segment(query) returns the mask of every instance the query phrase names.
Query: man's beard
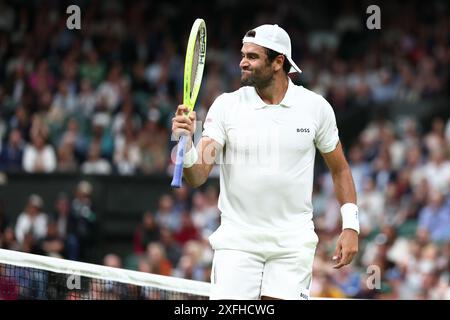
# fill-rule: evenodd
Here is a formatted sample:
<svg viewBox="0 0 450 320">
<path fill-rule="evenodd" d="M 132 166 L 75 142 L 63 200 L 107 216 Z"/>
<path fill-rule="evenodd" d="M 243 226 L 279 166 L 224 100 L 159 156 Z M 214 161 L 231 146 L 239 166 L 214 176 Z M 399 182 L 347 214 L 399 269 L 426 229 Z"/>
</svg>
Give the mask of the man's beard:
<svg viewBox="0 0 450 320">
<path fill-rule="evenodd" d="M 241 84 L 244 86 L 252 86 L 256 88 L 264 88 L 268 86 L 272 83 L 273 79 L 273 74 L 262 75 L 260 74 L 255 74 L 253 71 L 248 77 L 244 79 L 242 74 L 241 79 Z"/>
</svg>

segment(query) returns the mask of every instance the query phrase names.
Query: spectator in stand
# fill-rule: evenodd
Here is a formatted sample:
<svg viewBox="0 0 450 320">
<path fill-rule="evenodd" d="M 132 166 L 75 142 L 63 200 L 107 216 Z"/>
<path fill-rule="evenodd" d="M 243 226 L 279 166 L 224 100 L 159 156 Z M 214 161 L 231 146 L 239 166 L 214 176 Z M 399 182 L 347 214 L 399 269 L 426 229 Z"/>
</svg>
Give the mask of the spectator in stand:
<svg viewBox="0 0 450 320">
<path fill-rule="evenodd" d="M 437 117 L 432 120 L 431 126 L 431 130 L 424 137 L 424 144 L 426 148 L 430 151 L 436 149 L 444 148 L 445 150 L 445 124 L 443 119 L 439 117 Z"/>
<path fill-rule="evenodd" d="M 92 200 L 91 200 L 93 189 L 92 184 L 84 180 L 79 182 L 76 188 L 75 196 L 71 204 L 71 210 L 73 214 L 75 228 L 74 233 L 79 241 L 79 253 L 75 260 L 85 260 L 88 255 L 95 249 L 94 247 L 96 238 L 97 228 L 97 215 L 94 210 Z"/>
<path fill-rule="evenodd" d="M 450 196 L 448 196 L 446 200 L 442 191 L 430 189 L 428 196 L 428 201 L 426 205 L 419 213 L 418 232 L 426 232 L 430 240 L 437 243 L 442 243 L 450 241 Z"/>
<path fill-rule="evenodd" d="M 413 188 L 419 184 L 422 179 L 422 167 L 424 162 L 422 153 L 420 148 L 418 144 L 413 144 L 407 149 L 405 157 L 404 170 L 408 171 L 410 186 Z"/>
<path fill-rule="evenodd" d="M 196 191 L 193 196 L 192 217 L 193 222 L 195 227 L 201 232 L 202 237 L 208 238 L 218 227 L 219 225 L 219 211 L 216 207 L 208 206 L 206 201 L 207 201 L 205 196 L 201 191 Z"/>
<path fill-rule="evenodd" d="M 0 200 L 0 248 L 12 250 L 19 250 L 20 247 L 15 238 L 14 226 L 10 223 L 10 219 L 6 215 L 5 201 Z"/>
<path fill-rule="evenodd" d="M 206 281 L 205 276 L 205 272 L 204 265 L 202 260 L 203 256 L 203 248 L 201 243 L 197 241 L 188 241 L 183 248 L 183 254 L 180 259 L 178 263 L 177 267 L 174 273 L 174 276 L 195 280 L 202 281 Z"/>
<path fill-rule="evenodd" d="M 21 250 L 21 246 L 16 239 L 15 234 L 15 230 L 13 226 L 9 226 L 5 228 L 5 229 L 0 240 L 0 248 L 11 250 L 19 251 Z"/>
<path fill-rule="evenodd" d="M 131 79 L 131 90 L 135 93 L 136 101 L 140 108 L 138 108 L 142 110 L 145 105 L 145 102 L 150 94 L 154 94 L 156 90 L 155 86 L 151 86 L 145 77 L 145 63 L 142 61 L 137 61 L 133 66 L 133 73 Z"/>
<path fill-rule="evenodd" d="M 383 212 L 385 204 L 385 198 L 382 192 L 375 188 L 375 184 L 373 178 L 368 177 L 364 184 L 363 191 L 360 196 L 358 200 L 358 205 L 360 209 L 360 213 L 361 235 L 367 236 L 377 229 L 377 227 L 382 225 L 383 221 Z"/>
<path fill-rule="evenodd" d="M 332 282 L 348 297 L 353 297 L 359 292 L 360 288 L 360 274 L 351 266 L 342 270 L 342 272 L 332 274 Z"/>
<path fill-rule="evenodd" d="M 57 151 L 57 159 L 58 163 L 57 164 L 56 171 L 60 173 L 74 173 L 78 172 L 78 163 L 76 160 L 73 145 L 69 144 L 60 144 Z"/>
<path fill-rule="evenodd" d="M 173 232 L 177 232 L 181 227 L 181 223 L 180 214 L 174 210 L 174 202 L 172 196 L 168 194 L 164 194 L 160 197 L 159 202 L 158 209 L 155 216 L 158 224 L 161 228 L 167 228 Z"/>
<path fill-rule="evenodd" d="M 42 212 L 43 206 L 43 201 L 41 197 L 37 194 L 33 194 L 29 196 L 29 197 L 24 211 L 18 216 L 15 229 L 15 235 L 17 240 L 19 244 L 23 244 L 27 235 L 28 234 L 32 236 L 35 240 L 39 240 L 45 237 L 47 233 L 47 214 Z"/>
<path fill-rule="evenodd" d="M 138 131 L 141 127 L 141 120 L 139 116 L 136 112 L 131 98 L 127 98 L 122 105 L 121 109 L 114 117 L 112 124 L 112 132 L 116 138 L 122 136 L 126 133 L 126 129 L 133 131 Z M 126 128 L 127 124 L 131 127 Z"/>
<path fill-rule="evenodd" d="M 49 173 L 55 171 L 56 167 L 56 156 L 53 147 L 49 144 L 47 144 L 43 135 L 39 133 L 32 136 L 32 143 L 27 145 L 25 148 L 23 158 L 23 168 L 26 172 L 31 173 Z"/>
<path fill-rule="evenodd" d="M 394 77 L 392 71 L 387 68 L 382 68 L 377 72 L 373 82 L 369 85 L 372 89 L 372 97 L 375 102 L 380 103 L 385 103 L 391 101 L 396 97 L 398 89 L 398 82 Z"/>
<path fill-rule="evenodd" d="M 134 130 L 128 118 L 125 125 L 124 130 L 125 134 L 122 136 L 116 137 L 115 148 L 113 160 L 118 173 L 121 175 L 132 175 L 137 173 L 140 166 L 141 160 L 141 153 L 136 141 L 136 135 Z"/>
<path fill-rule="evenodd" d="M 154 243 L 149 243 L 146 249 L 146 254 L 151 273 L 168 276 L 172 275 L 172 266 L 170 262 L 166 257 L 166 253 L 163 246 L 159 243 L 153 242 Z"/>
<path fill-rule="evenodd" d="M 167 145 L 166 142 L 167 139 L 165 134 L 159 128 L 157 122 L 148 120 L 144 124 L 143 128 L 138 136 L 138 143 L 140 147 L 142 156 L 141 167 L 141 171 L 146 174 L 150 174 L 164 171 L 166 167 L 168 159 Z"/>
<path fill-rule="evenodd" d="M 448 160 L 445 151 L 444 145 L 441 144 L 441 147 L 430 150 L 430 155 L 429 160 L 422 168 L 422 177 L 426 178 L 430 187 L 441 191 L 442 192 L 446 192 L 450 191 L 450 160 Z"/>
<path fill-rule="evenodd" d="M 9 172 L 16 171 L 21 171 L 22 167 L 23 155 L 25 147 L 25 143 L 21 134 L 20 130 L 14 128 L 9 134 L 9 138 L 7 144 L 3 145 L 1 149 L 0 156 L 0 171 L 5 171 Z"/>
<path fill-rule="evenodd" d="M 41 59 L 38 63 L 35 71 L 32 72 L 29 77 L 28 82 L 29 85 L 32 90 L 38 92 L 36 93 L 41 93 L 47 90 L 51 90 L 55 87 L 56 80 L 49 68 L 49 65 L 47 59 Z"/>
<path fill-rule="evenodd" d="M 193 223 L 191 215 L 189 211 L 184 211 L 181 215 L 181 225 L 180 229 L 176 232 L 175 237 L 176 241 L 181 245 L 184 246 L 188 241 L 193 240 L 198 240 L 200 239 L 200 235 L 199 231 L 195 226 Z"/>
<path fill-rule="evenodd" d="M 116 268 L 122 268 L 122 260 L 118 255 L 113 253 L 106 254 L 103 260 L 103 265 L 106 266 Z"/>
<path fill-rule="evenodd" d="M 193 280 L 195 279 L 194 274 L 194 264 L 193 259 L 189 256 L 184 255 L 180 258 L 179 262 L 174 271 L 173 276 L 185 279 Z"/>
<path fill-rule="evenodd" d="M 26 81 L 26 72 L 24 64 L 17 64 L 14 69 L 11 73 L 11 77 L 6 81 L 4 86 L 5 88 L 5 92 L 10 98 L 13 105 L 19 104 L 24 95 L 24 92 L 28 89 Z"/>
<path fill-rule="evenodd" d="M 99 55 L 97 51 L 93 48 L 86 53 L 86 58 L 80 65 L 79 74 L 81 79 L 87 81 L 95 88 L 101 84 L 105 77 L 106 71 L 106 67 L 102 60 L 99 59 Z"/>
<path fill-rule="evenodd" d="M 15 110 L 15 112 L 13 116 L 9 119 L 9 126 L 11 129 L 16 129 L 20 131 L 22 136 L 25 141 L 30 141 L 30 131 L 31 127 L 30 118 L 29 114 L 26 108 L 22 105 L 18 105 Z"/>
<path fill-rule="evenodd" d="M 81 113 L 81 115 L 87 118 L 91 117 L 95 109 L 97 98 L 94 91 L 93 91 L 91 83 L 88 79 L 84 79 L 82 80 L 81 81 L 80 88 L 80 92 L 78 96 L 78 108 L 77 108 Z"/>
<path fill-rule="evenodd" d="M 58 110 L 57 112 L 62 115 L 63 120 L 64 119 L 71 115 L 75 113 L 77 109 L 77 99 L 75 93 L 70 91 L 69 84 L 67 81 L 61 80 L 58 85 L 58 90 L 54 97 L 50 108 L 53 109 Z"/>
<path fill-rule="evenodd" d="M 182 255 L 182 247 L 175 241 L 173 233 L 167 228 L 161 228 L 160 233 L 160 242 L 161 244 L 164 248 L 168 259 L 174 267 L 178 264 L 179 260 Z"/>
<path fill-rule="evenodd" d="M 36 249 L 37 253 L 44 255 L 60 258 L 64 258 L 66 256 L 65 251 L 65 242 L 63 238 L 59 233 L 57 224 L 53 219 L 49 219 L 47 226 L 47 232 L 45 236 L 36 243 Z"/>
<path fill-rule="evenodd" d="M 70 199 L 67 194 L 63 193 L 59 193 L 55 202 L 54 210 L 51 216 L 51 220 L 56 224 L 57 230 L 58 235 L 64 240 L 64 247 L 65 245 L 64 255 L 67 259 L 72 260 L 79 260 L 80 251 L 80 242 L 77 235 L 77 222 L 72 211 L 71 206 Z"/>
<path fill-rule="evenodd" d="M 190 193 L 189 195 L 190 190 L 188 186 L 184 184 L 179 188 L 174 188 L 173 191 L 174 203 L 173 207 L 175 211 L 179 214 L 180 214 L 184 211 L 189 210 L 190 206 Z"/>
<path fill-rule="evenodd" d="M 81 131 L 79 123 L 76 118 L 72 117 L 68 119 L 66 130 L 62 134 L 59 142 L 59 146 L 66 145 L 71 146 L 77 159 L 85 159 L 88 147 L 88 142 L 87 140 Z"/>
<path fill-rule="evenodd" d="M 372 163 L 372 168 L 375 185 L 378 190 L 382 191 L 387 189 L 389 184 L 393 180 L 394 172 L 392 168 L 391 158 L 387 150 L 384 148 L 379 151 L 377 156 Z"/>
<path fill-rule="evenodd" d="M 88 142 L 88 145 L 92 145 L 92 143 L 97 143 L 100 147 L 101 156 L 111 161 L 114 150 L 114 141 L 111 135 L 110 130 L 110 126 L 111 118 L 109 113 L 103 110 L 103 111 L 94 114 L 92 121 L 92 129 L 91 136 Z"/>
<path fill-rule="evenodd" d="M 113 112 L 118 106 L 122 98 L 123 89 L 126 84 L 125 80 L 122 73 L 122 65 L 119 63 L 114 63 L 109 69 L 108 75 L 105 81 L 100 84 L 97 89 L 97 97 L 99 100 L 103 100 L 105 105 L 108 112 Z"/>
<path fill-rule="evenodd" d="M 100 146 L 96 142 L 92 142 L 89 151 L 87 160 L 82 164 L 81 169 L 82 174 L 91 174 L 106 175 L 111 173 L 111 166 L 109 162 L 105 159 L 101 157 L 101 153 Z"/>
</svg>

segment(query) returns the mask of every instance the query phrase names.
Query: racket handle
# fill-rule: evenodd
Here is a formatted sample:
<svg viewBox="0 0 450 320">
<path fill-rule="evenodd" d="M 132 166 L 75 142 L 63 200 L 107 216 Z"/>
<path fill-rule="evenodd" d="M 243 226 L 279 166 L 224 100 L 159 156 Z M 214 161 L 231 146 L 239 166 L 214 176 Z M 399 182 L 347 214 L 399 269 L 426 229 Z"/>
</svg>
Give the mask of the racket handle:
<svg viewBox="0 0 450 320">
<path fill-rule="evenodd" d="M 185 152 L 186 142 L 186 136 L 182 135 L 180 138 L 177 149 L 175 165 L 173 177 L 171 185 L 173 187 L 180 188 L 182 184 L 183 168 L 183 164 Z"/>
</svg>

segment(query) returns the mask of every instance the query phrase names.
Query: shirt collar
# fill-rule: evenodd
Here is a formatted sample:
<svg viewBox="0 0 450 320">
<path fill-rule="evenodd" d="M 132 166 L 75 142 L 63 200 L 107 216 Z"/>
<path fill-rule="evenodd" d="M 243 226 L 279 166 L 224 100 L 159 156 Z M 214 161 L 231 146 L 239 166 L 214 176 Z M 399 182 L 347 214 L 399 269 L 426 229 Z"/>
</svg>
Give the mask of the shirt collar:
<svg viewBox="0 0 450 320">
<path fill-rule="evenodd" d="M 294 86 L 295 86 L 292 82 L 290 78 L 288 78 L 288 88 L 282 101 L 281 101 L 279 105 L 285 107 L 291 107 L 295 105 L 295 101 Z M 257 90 L 253 88 L 253 92 L 255 96 L 254 109 L 261 109 L 267 106 L 268 106 L 261 98 L 256 91 Z"/>
</svg>

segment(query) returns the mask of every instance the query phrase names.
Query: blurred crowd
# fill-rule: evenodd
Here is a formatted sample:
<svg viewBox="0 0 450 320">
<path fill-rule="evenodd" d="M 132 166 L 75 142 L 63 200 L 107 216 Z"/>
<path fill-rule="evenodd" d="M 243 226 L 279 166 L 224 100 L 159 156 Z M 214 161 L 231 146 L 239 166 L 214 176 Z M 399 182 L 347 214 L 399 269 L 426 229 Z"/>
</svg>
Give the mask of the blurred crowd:
<svg viewBox="0 0 450 320">
<path fill-rule="evenodd" d="M 450 48 L 448 4 L 443 1 L 392 3 L 382 5 L 382 30 L 367 31 L 364 2 L 346 1 L 330 13 L 316 10 L 308 3 L 260 1 L 257 9 L 243 20 L 240 6 L 218 0 L 208 13 L 185 1 L 178 4 L 135 1 L 131 5 L 118 1 L 79 1 L 82 11 L 82 30 L 67 30 L 64 2 L 44 1 L 39 4 L 0 0 L 0 152 L 0 172 L 45 172 L 122 175 L 172 173 L 170 129 L 172 113 L 181 100 L 184 48 L 191 23 L 190 16 L 181 13 L 199 9 L 208 23 L 207 66 L 197 108 L 198 120 L 203 120 L 211 103 L 221 92 L 238 89 L 241 37 L 249 29 L 262 23 L 277 23 L 286 28 L 292 39 L 294 58 L 303 70 L 302 75 L 293 77 L 293 81 L 321 94 L 331 103 L 338 117 L 354 109 L 400 101 L 415 102 L 448 96 Z M 330 297 L 425 299 L 450 299 L 450 119 L 437 117 L 424 125 L 412 115 L 396 121 L 380 118 L 369 123 L 352 145 L 345 145 L 357 189 L 361 223 L 361 240 L 359 253 L 354 263 L 338 272 L 332 269 L 331 258 L 340 228 L 339 206 L 334 196 L 331 178 L 325 167 L 318 165 L 313 197 L 316 230 L 320 239 L 317 251 L 311 292 L 313 296 Z M 136 228 L 132 251 L 127 257 L 112 253 L 105 256 L 103 264 L 209 282 L 212 254 L 207 238 L 220 224 L 216 188 L 193 190 L 186 187 L 160 197 L 157 210 L 142 212 L 142 221 Z M 96 214 L 91 202 L 92 185 L 82 180 L 73 195 L 59 194 L 52 213 L 42 213 L 43 199 L 37 194 L 31 195 L 16 221 L 9 221 L 0 204 L 0 247 L 73 259 L 82 260 L 96 236 Z"/>
<path fill-rule="evenodd" d="M 160 197 L 156 212 L 147 211 L 143 213 L 142 220 L 136 227 L 133 237 L 133 251 L 128 255 L 122 258 L 113 253 L 106 255 L 104 261 L 104 265 L 119 267 L 164 275 L 209 282 L 212 263 L 213 252 L 207 238 L 217 229 L 220 223 L 220 213 L 217 207 L 218 199 L 218 189 L 211 185 L 204 190 L 192 190 L 185 185 L 171 194 L 165 194 Z"/>
<path fill-rule="evenodd" d="M 442 118 L 434 118 L 430 130 L 424 131 L 414 119 L 406 118 L 396 123 L 385 120 L 372 121 L 359 136 L 356 143 L 350 147 L 348 158 L 357 189 L 361 229 L 359 254 L 353 264 L 342 272 L 334 272 L 329 257 L 333 255 L 334 246 L 340 223 L 338 212 L 339 206 L 333 195 L 333 186 L 329 172 L 319 175 L 313 197 L 315 212 L 315 225 L 321 241 L 318 247 L 314 269 L 313 295 L 343 297 L 405 299 L 450 299 L 450 121 L 445 122 Z"/>
<path fill-rule="evenodd" d="M 134 174 L 171 173 L 172 167 L 171 151 L 175 143 L 170 139 L 171 117 L 181 99 L 185 40 L 192 22 L 182 12 L 187 3 L 174 4 L 169 1 L 162 4 L 138 1 L 129 6 L 120 1 L 80 1 L 82 16 L 81 30 L 67 30 L 64 2 L 45 1 L 25 3 L 1 0 L 0 5 L 0 166 L 0 171 L 51 172 L 80 172 L 86 174 Z M 285 27 L 291 35 L 294 58 L 302 68 L 303 74 L 292 78 L 297 83 L 301 83 L 327 98 L 339 116 L 355 108 L 398 101 L 418 101 L 448 94 L 449 46 L 449 29 L 448 6 L 438 1 L 429 3 L 423 17 L 416 14 L 422 6 L 419 1 L 398 6 L 390 4 L 383 7 L 383 31 L 368 31 L 362 17 L 366 18 L 364 3 L 348 1 L 335 8 L 338 13 L 324 25 L 320 24 L 327 16 L 328 12 L 312 11 L 311 4 L 306 3 L 301 7 L 292 0 L 278 5 L 266 0 L 247 20 L 239 20 L 240 7 L 218 2 L 205 15 L 209 32 L 207 67 L 197 109 L 198 119 L 202 121 L 213 100 L 222 92 L 239 88 L 240 72 L 239 68 L 241 37 L 248 29 L 261 23 L 275 22 Z M 317 17 L 316 22 L 306 18 L 307 13 Z M 402 19 L 397 18 L 397 12 L 402 12 Z"/>
<path fill-rule="evenodd" d="M 67 194 L 62 192 L 58 194 L 50 212 L 44 212 L 44 199 L 39 194 L 31 194 L 24 205 L 23 211 L 14 215 L 15 219 L 11 220 L 5 211 L 4 203 L 0 201 L 0 248 L 69 259 L 79 261 L 85 261 L 91 258 L 90 254 L 92 247 L 98 240 L 97 236 L 98 226 L 97 216 L 91 199 L 93 190 L 91 183 L 80 180 L 73 194 Z"/>
</svg>

